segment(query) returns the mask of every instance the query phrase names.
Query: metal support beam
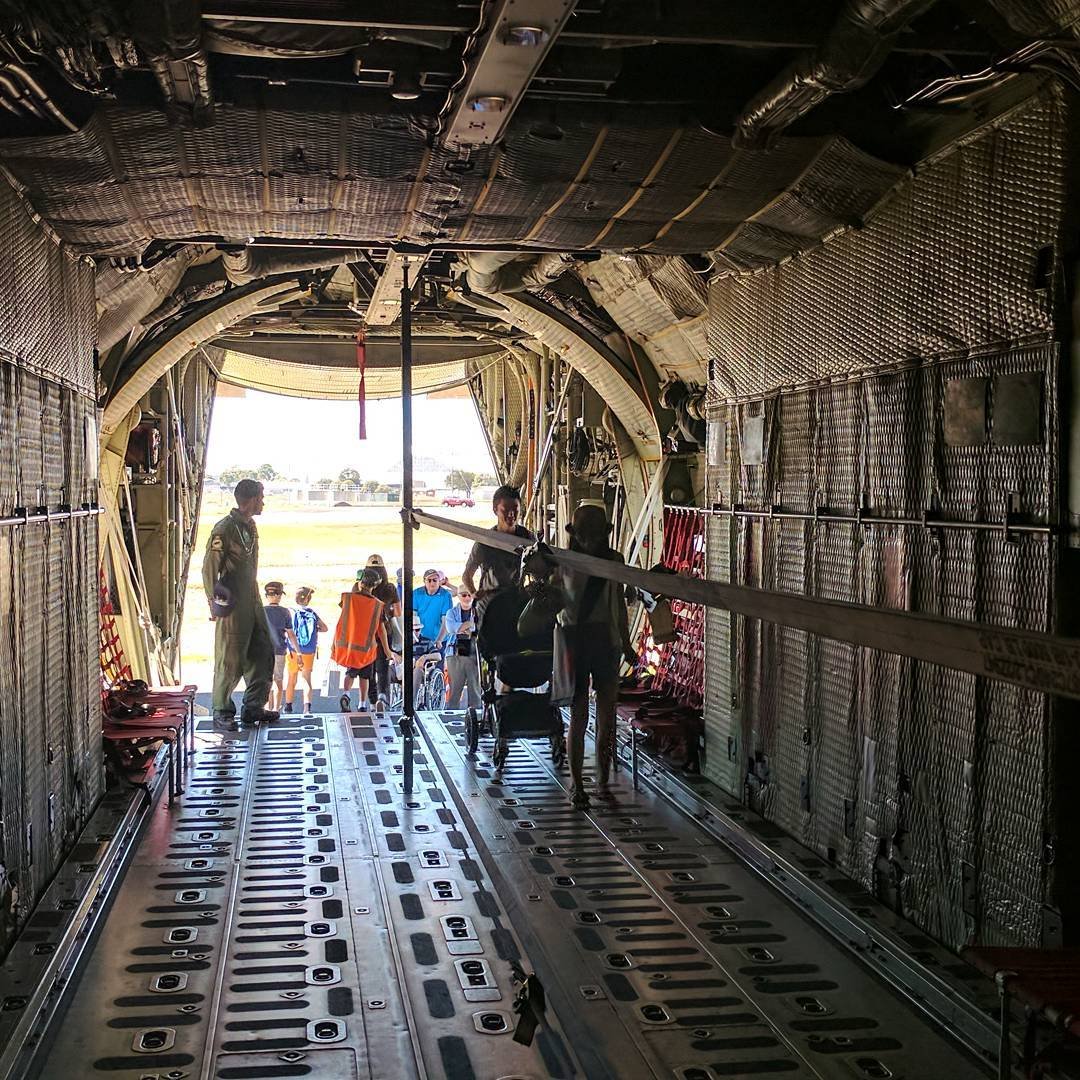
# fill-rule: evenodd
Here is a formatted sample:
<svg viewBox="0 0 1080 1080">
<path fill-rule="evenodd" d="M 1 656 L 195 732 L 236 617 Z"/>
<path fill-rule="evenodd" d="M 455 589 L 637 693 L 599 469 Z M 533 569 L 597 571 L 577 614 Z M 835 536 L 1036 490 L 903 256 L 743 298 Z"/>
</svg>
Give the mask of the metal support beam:
<svg viewBox="0 0 1080 1080">
<path fill-rule="evenodd" d="M 415 727 L 414 714 L 415 707 L 412 586 L 413 574 L 413 534 L 415 527 L 413 516 L 412 376 L 411 302 L 408 263 L 404 259 L 400 264 L 401 281 L 400 296 L 401 331 L 402 452 L 403 456 L 402 481 L 403 561 L 402 579 L 403 699 L 400 723 L 403 745 L 403 789 L 409 795 L 413 789 Z"/>
<path fill-rule="evenodd" d="M 918 612 L 883 608 L 722 582 L 661 574 L 563 549 L 553 549 L 549 555 L 556 563 L 588 575 L 604 578 L 652 593 L 720 609 L 783 626 L 984 677 L 996 679 L 1031 690 L 1080 699 L 1080 639 L 949 618 Z M 522 545 L 511 537 L 417 510 L 413 516 L 421 523 L 491 547 L 515 550 Z"/>
<path fill-rule="evenodd" d="M 462 148 L 493 144 L 501 138 L 515 110 L 554 42 L 573 12 L 577 0 L 499 0 L 485 26 L 478 28 L 482 36 L 475 58 L 465 55 L 467 70 L 463 79 L 452 87 L 447 102 L 448 117 L 440 116 L 440 132 L 445 145 Z"/>
<path fill-rule="evenodd" d="M 660 17 L 642 17 L 620 11 L 614 16 L 580 11 L 559 37 L 563 44 L 622 46 L 664 45 L 718 46 L 771 49 L 806 49 L 818 44 L 830 27 L 831 6 L 796 3 L 786 0 L 760 0 L 751 6 L 683 4 L 666 4 Z M 463 5 L 452 8 L 427 2 L 402 4 L 387 0 L 371 0 L 360 10 L 352 0 L 323 0 L 314 11 L 311 5 L 281 0 L 204 0 L 201 17 L 208 22 L 220 21 L 388 30 L 423 30 L 465 35 L 475 27 L 468 22 L 473 11 Z M 935 31 L 904 35 L 893 51 L 913 53 L 946 53 L 956 55 L 988 55 L 996 46 L 981 27 L 967 27 L 957 31 Z"/>
<path fill-rule="evenodd" d="M 364 318 L 368 326 L 385 326 L 394 323 L 400 315 L 404 321 L 404 309 L 408 303 L 408 267 L 412 268 L 415 281 L 428 256 L 403 255 L 390 251 L 383 270 L 375 285 Z M 404 336 L 402 342 L 404 348 Z"/>
</svg>

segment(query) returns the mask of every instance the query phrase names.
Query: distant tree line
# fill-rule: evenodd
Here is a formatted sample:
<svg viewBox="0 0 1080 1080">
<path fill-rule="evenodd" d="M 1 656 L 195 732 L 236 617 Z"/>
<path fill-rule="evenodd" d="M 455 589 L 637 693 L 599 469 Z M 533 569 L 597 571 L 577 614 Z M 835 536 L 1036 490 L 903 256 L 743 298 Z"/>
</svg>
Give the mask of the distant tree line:
<svg viewBox="0 0 1080 1080">
<path fill-rule="evenodd" d="M 257 467 L 245 466 L 231 466 L 220 471 L 216 477 L 209 476 L 205 479 L 211 483 L 216 481 L 221 487 L 233 488 L 241 479 L 250 478 L 265 482 L 288 479 L 269 464 L 263 464 Z M 471 497 L 474 486 L 492 486 L 498 483 L 495 475 L 453 468 L 445 477 L 445 484 L 450 489 L 463 491 L 467 497 Z M 317 482 L 321 487 L 331 487 L 337 484 L 354 485 L 367 494 L 385 494 L 392 490 L 390 486 L 375 480 L 363 480 L 357 469 L 349 467 L 341 470 L 336 480 L 329 478 L 324 478 Z"/>
</svg>

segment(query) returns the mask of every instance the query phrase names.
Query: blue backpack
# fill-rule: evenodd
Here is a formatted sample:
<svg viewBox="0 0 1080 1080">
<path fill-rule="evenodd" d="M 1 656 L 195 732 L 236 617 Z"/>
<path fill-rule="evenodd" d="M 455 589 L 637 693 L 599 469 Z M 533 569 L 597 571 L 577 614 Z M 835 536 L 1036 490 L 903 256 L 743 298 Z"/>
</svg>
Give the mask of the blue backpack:
<svg viewBox="0 0 1080 1080">
<path fill-rule="evenodd" d="M 317 635 L 317 616 L 310 608 L 301 608 L 296 611 L 294 618 L 294 629 L 299 645 L 303 648 L 308 647 L 315 639 Z"/>
</svg>

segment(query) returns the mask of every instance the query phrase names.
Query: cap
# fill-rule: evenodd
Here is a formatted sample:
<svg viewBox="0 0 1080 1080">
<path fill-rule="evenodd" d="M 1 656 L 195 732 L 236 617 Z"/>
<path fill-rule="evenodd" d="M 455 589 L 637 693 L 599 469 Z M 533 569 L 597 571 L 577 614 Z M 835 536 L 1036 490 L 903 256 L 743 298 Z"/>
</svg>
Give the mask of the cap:
<svg viewBox="0 0 1080 1080">
<path fill-rule="evenodd" d="M 424 571 L 422 577 L 425 579 L 433 575 L 440 579 L 441 582 L 442 577 L 441 572 L 435 569 L 428 569 Z"/>
<path fill-rule="evenodd" d="M 366 565 L 367 567 L 375 566 L 385 568 L 385 564 L 381 555 L 373 554 L 368 557 Z"/>
<path fill-rule="evenodd" d="M 367 567 L 358 575 L 358 579 L 362 585 L 369 587 L 373 587 L 381 583 L 382 577 L 376 568 L 372 567 Z"/>
<path fill-rule="evenodd" d="M 210 606 L 215 617 L 227 617 L 235 609 L 236 601 L 230 589 L 219 581 L 214 587 Z"/>
<path fill-rule="evenodd" d="M 264 593 L 266 593 L 274 591 L 284 593 L 284 588 L 283 583 L 279 581 L 270 581 L 265 583 L 264 588 Z"/>
</svg>

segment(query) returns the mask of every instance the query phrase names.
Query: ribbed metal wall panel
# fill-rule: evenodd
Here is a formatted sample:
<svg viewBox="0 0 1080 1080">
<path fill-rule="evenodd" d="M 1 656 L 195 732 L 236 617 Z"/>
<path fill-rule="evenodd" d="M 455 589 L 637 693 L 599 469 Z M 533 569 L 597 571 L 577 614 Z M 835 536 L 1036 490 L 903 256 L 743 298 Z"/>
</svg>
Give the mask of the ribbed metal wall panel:
<svg viewBox="0 0 1080 1080">
<path fill-rule="evenodd" d="M 52 521 L 0 527 L 0 956 L 51 880 L 101 794 L 100 689 L 97 635 L 97 522 L 92 518 L 58 517 Z M 86 453 L 97 454 L 96 440 L 86 438 L 95 417 L 93 345 L 94 307 L 92 270 L 51 240 L 6 183 L 0 185 L 0 518 L 19 508 L 52 510 L 96 501 L 95 469 L 87 468 Z"/>
<path fill-rule="evenodd" d="M 736 687 L 733 666 L 733 615 L 715 608 L 706 608 L 705 645 L 708 661 L 705 667 L 705 704 L 704 709 L 706 751 L 703 770 L 708 777 L 728 791 L 737 792 L 740 788 L 743 773 L 741 739 L 734 698 Z M 712 580 L 731 581 L 731 524 L 726 518 L 709 517 L 706 522 L 706 576 Z"/>
<path fill-rule="evenodd" d="M 1036 523 L 1055 523 L 1060 490 L 1057 316 L 1051 289 L 1035 268 L 1053 265 L 1063 243 L 1070 106 L 1054 86 L 994 126 L 925 166 L 867 226 L 769 272 L 714 281 L 710 294 L 711 366 L 708 501 L 722 507 L 915 519 L 928 515 L 976 525 L 1004 521 L 1006 512 Z M 709 615 L 706 737 L 724 740 L 706 747 L 710 776 L 954 948 L 973 941 L 1036 946 L 1047 940 L 1047 837 L 1053 835 L 1051 707 L 1045 695 L 749 620 L 737 618 L 737 664 L 723 667 L 731 648 Z M 1053 629 L 1059 541 L 1049 534 L 908 525 L 716 516 L 709 521 L 709 576 L 767 588 L 1043 631 Z M 1026 441 L 1016 444 L 994 434 L 1016 396 L 1009 378 L 1029 374 L 1042 402 Z M 969 380 L 986 409 L 968 437 L 945 436 L 957 380 Z M 723 671 L 731 671 L 741 755 L 734 768 L 720 768 L 733 722 L 718 692 Z M 738 537 L 727 565 L 722 537 Z M 762 437 L 751 419 L 765 417 Z"/>
</svg>

